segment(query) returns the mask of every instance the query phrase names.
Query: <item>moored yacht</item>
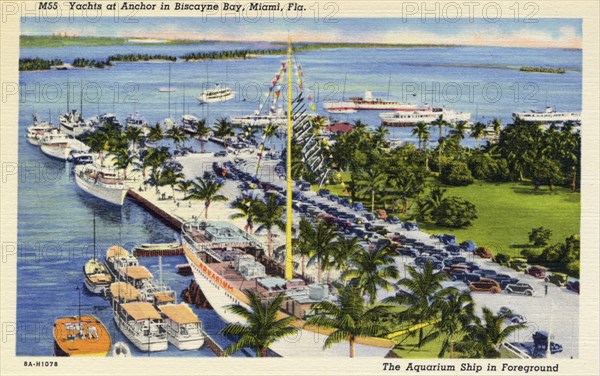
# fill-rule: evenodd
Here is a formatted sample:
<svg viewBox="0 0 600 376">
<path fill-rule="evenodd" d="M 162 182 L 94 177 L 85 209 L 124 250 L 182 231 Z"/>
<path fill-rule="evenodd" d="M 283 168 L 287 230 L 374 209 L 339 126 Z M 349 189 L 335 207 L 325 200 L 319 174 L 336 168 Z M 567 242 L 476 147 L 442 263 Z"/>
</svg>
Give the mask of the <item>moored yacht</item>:
<svg viewBox="0 0 600 376">
<path fill-rule="evenodd" d="M 44 121 L 40 119 L 37 115 L 33 115 L 33 124 L 27 127 L 27 139 L 30 144 L 35 145 L 40 145 L 42 138 L 48 133 L 56 128 L 49 122 Z"/>
<path fill-rule="evenodd" d="M 75 165 L 75 180 L 77 185 L 86 192 L 96 197 L 113 204 L 122 206 L 128 189 L 116 171 L 94 164 Z"/>
<path fill-rule="evenodd" d="M 225 86 L 221 87 L 217 84 L 215 88 L 211 89 L 204 90 L 197 98 L 200 103 L 208 103 L 221 102 L 230 100 L 234 98 L 236 93 L 235 91 Z"/>
<path fill-rule="evenodd" d="M 413 111 L 401 111 L 380 113 L 379 116 L 383 125 L 388 126 L 397 127 L 412 126 L 420 122 L 427 123 L 431 123 L 437 120 L 441 116 L 447 123 L 454 124 L 460 121 L 470 121 L 471 114 L 466 112 L 458 112 L 453 110 L 441 108 L 427 108 Z"/>
<path fill-rule="evenodd" d="M 77 137 L 88 131 L 92 129 L 84 120 L 81 114 L 76 110 L 72 110 L 64 114 L 60 115 L 59 122 L 61 131 L 70 136 Z"/>
<path fill-rule="evenodd" d="M 413 104 L 403 103 L 383 99 L 374 97 L 371 91 L 367 90 L 364 95 L 364 97 L 350 97 L 349 100 L 333 101 L 325 101 L 323 107 L 327 112 L 334 113 L 351 113 L 364 110 L 382 110 L 405 111 L 413 111 L 417 109 L 417 106 Z"/>
<path fill-rule="evenodd" d="M 115 322 L 123 334 L 141 351 L 148 352 L 165 351 L 168 347 L 168 342 L 164 327 L 164 321 L 161 315 L 152 304 L 140 300 L 140 294 L 134 287 L 127 283 L 123 282 L 116 282 L 110 285 L 111 301 L 111 305 L 113 312 L 113 317 Z"/>
<path fill-rule="evenodd" d="M 159 306 L 159 310 L 165 318 L 165 328 L 167 335 L 168 341 L 180 350 L 197 350 L 204 344 L 205 338 L 201 322 L 197 316 L 186 303 L 179 304 L 167 304 Z"/>
<path fill-rule="evenodd" d="M 58 129 L 53 129 L 42 137 L 40 141 L 41 148 L 40 148 L 43 153 L 50 157 L 65 161 L 69 159 L 71 151 L 71 140 L 64 134 L 59 132 Z"/>
<path fill-rule="evenodd" d="M 532 110 L 529 112 L 519 112 L 513 113 L 513 117 L 518 118 L 524 121 L 529 122 L 554 123 L 560 123 L 569 122 L 581 123 L 581 112 L 559 112 L 555 111 L 552 107 L 546 107 L 545 111 L 538 111 Z"/>
<path fill-rule="evenodd" d="M 287 116 L 284 112 L 281 105 L 275 113 L 271 112 L 267 114 L 261 114 L 257 111 L 253 114 L 238 116 L 231 116 L 230 120 L 233 125 L 242 126 L 250 126 L 265 127 L 270 124 L 281 126 L 285 125 L 287 122 Z"/>
<path fill-rule="evenodd" d="M 108 272 L 104 264 L 95 258 L 91 258 L 91 259 L 87 261 L 83 268 L 84 276 L 84 284 L 88 290 L 92 293 L 97 294 L 102 294 L 109 287 L 112 280 L 111 276 Z"/>
</svg>

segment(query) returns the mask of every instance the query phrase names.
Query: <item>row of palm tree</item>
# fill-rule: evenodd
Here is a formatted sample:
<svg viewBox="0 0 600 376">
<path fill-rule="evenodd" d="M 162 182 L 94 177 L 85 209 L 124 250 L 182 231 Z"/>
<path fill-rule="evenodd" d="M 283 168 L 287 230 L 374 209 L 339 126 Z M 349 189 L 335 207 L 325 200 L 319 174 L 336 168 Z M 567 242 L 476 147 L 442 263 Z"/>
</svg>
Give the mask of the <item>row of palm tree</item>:
<svg viewBox="0 0 600 376">
<path fill-rule="evenodd" d="M 462 357 L 483 358 L 497 358 L 501 356 L 500 347 L 513 333 L 524 328 L 523 324 L 507 325 L 508 312 L 496 316 L 488 307 L 483 307 L 481 319 L 475 313 L 475 304 L 469 291 L 461 291 L 454 288 L 442 288 L 443 274 L 435 274 L 429 262 L 422 271 L 408 266 L 410 277 L 399 280 L 400 293 L 395 297 L 389 298 L 380 303 L 367 300 L 359 284 L 351 281 L 344 285 L 337 285 L 338 298 L 336 303 L 326 300 L 313 305 L 313 315 L 308 317 L 304 325 L 324 328 L 330 330 L 323 346 L 324 350 L 337 343 L 349 342 L 349 357 L 355 357 L 355 345 L 358 337 L 372 337 L 393 336 L 394 328 L 407 326 L 411 329 L 402 331 L 400 343 L 417 331 L 419 336 L 417 347 L 436 341 L 440 343 L 438 357 L 444 357 L 448 352 L 453 359 L 456 351 L 460 351 Z M 230 324 L 222 330 L 222 334 L 236 336 L 238 340 L 224 351 L 227 356 L 246 347 L 255 349 L 257 356 L 267 356 L 267 351 L 273 343 L 300 330 L 297 325 L 291 326 L 296 319 L 292 317 L 279 318 L 279 310 L 283 303 L 286 295 L 280 294 L 271 299 L 262 300 L 254 291 L 246 290 L 249 309 L 239 304 L 229 307 L 246 322 Z"/>
</svg>

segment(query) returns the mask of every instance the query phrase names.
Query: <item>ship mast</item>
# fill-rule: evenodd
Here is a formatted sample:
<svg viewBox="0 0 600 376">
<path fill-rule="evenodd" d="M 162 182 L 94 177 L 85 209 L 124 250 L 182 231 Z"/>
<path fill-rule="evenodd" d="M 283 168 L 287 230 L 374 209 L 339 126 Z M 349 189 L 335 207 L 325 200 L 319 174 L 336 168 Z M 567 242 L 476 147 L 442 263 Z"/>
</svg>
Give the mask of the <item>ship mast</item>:
<svg viewBox="0 0 600 376">
<path fill-rule="evenodd" d="M 286 252 L 285 261 L 285 279 L 289 281 L 293 278 L 292 233 L 292 166 L 292 134 L 293 130 L 292 115 L 292 58 L 291 35 L 288 35 L 288 51 L 287 74 L 287 157 L 286 161 L 287 183 L 286 208 L 286 241 L 285 248 Z"/>
</svg>

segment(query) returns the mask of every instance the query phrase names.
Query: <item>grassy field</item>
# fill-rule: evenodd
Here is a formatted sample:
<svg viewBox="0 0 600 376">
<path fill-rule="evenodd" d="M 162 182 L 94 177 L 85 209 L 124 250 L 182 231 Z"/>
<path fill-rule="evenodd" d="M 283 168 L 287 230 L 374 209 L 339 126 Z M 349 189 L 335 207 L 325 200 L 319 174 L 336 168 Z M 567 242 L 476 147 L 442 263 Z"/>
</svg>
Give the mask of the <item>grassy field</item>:
<svg viewBox="0 0 600 376">
<path fill-rule="evenodd" d="M 107 46 L 122 45 L 126 44 L 131 45 L 154 45 L 147 43 L 141 43 L 129 42 L 129 38 L 105 37 L 87 37 L 53 36 L 32 36 L 22 35 L 20 38 L 20 48 L 53 48 L 67 46 Z M 204 41 L 190 40 L 166 40 L 165 43 L 161 43 L 156 45 L 183 44 L 200 44 Z"/>
<path fill-rule="evenodd" d="M 447 195 L 454 195 L 470 201 L 477 207 L 478 219 L 474 221 L 473 225 L 465 229 L 449 229 L 429 224 L 422 224 L 421 227 L 425 232 L 436 233 L 448 232 L 456 235 L 459 240 L 473 240 L 476 244 L 488 246 L 495 252 L 518 256 L 521 250 L 527 246 L 528 240 L 528 233 L 532 228 L 541 226 L 551 229 L 553 233 L 550 243 L 562 242 L 566 236 L 579 233 L 580 223 L 580 193 L 571 193 L 569 189 L 558 188 L 551 192 L 546 186 L 536 192 L 531 185 L 526 183 L 510 183 L 496 184 L 480 182 L 466 187 L 447 187 Z"/>
<path fill-rule="evenodd" d="M 474 221 L 473 225 L 464 229 L 450 229 L 426 223 L 419 224 L 422 230 L 429 233 L 450 233 L 456 235 L 459 241 L 472 240 L 479 246 L 488 246 L 495 252 L 518 256 L 523 248 L 528 247 L 528 233 L 532 228 L 542 226 L 551 229 L 553 233 L 550 244 L 563 241 L 565 237 L 574 234 L 579 234 L 580 222 L 580 193 L 571 193 L 569 189 L 557 188 L 551 193 L 547 187 L 542 187 L 539 191 L 535 191 L 530 183 L 510 183 L 496 184 L 477 181 L 468 187 L 445 187 L 447 191 L 446 195 L 458 196 L 471 202 L 477 207 L 478 219 Z M 342 195 L 342 186 L 323 186 L 338 195 Z M 370 199 L 365 198 L 360 201 L 367 207 Z M 379 209 L 382 205 L 376 205 Z"/>
</svg>

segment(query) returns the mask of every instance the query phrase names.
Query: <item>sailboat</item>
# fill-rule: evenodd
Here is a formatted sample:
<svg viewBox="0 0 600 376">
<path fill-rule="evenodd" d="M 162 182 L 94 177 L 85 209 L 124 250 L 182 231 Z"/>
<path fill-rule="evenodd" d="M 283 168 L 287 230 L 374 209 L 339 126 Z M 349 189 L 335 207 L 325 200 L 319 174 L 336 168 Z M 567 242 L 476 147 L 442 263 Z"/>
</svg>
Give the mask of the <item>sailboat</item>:
<svg viewBox="0 0 600 376">
<path fill-rule="evenodd" d="M 53 327 L 54 349 L 55 356 L 107 356 L 111 349 L 112 341 L 109 332 L 100 320 L 93 315 L 81 315 L 81 293 L 79 288 L 77 289 L 79 293 L 78 316 L 61 317 L 56 320 Z"/>
<path fill-rule="evenodd" d="M 112 279 L 104 264 L 96 258 L 96 219 L 94 213 L 93 222 L 93 250 L 94 254 L 92 258 L 87 261 L 83 268 L 84 276 L 84 284 L 89 291 L 94 294 L 103 294 L 109 287 Z"/>
<path fill-rule="evenodd" d="M 251 235 L 229 222 L 217 221 L 189 221 L 182 224 L 182 244 L 185 256 L 190 266 L 196 282 L 215 311 L 226 323 L 244 323 L 244 319 L 234 313 L 230 306 L 238 305 L 249 309 L 249 299 L 242 291 L 249 288 L 254 289 L 262 296 L 268 297 L 278 293 L 286 294 L 286 304 L 278 314 L 279 318 L 295 316 L 294 327 L 301 328 L 294 338 L 284 338 L 276 341 L 269 347 L 282 357 L 295 356 L 308 357 L 330 355 L 343 356 L 347 354 L 347 344 L 334 344 L 331 349 L 325 351 L 323 347 L 325 339 L 330 332 L 319 328 L 304 327 L 304 317 L 310 312 L 312 305 L 322 301 L 335 301 L 326 284 L 307 284 L 303 279 L 295 278 L 293 271 L 292 238 L 292 197 L 293 181 L 291 175 L 292 153 L 292 144 L 300 145 L 305 156 L 305 166 L 321 181 L 326 177 L 328 170 L 318 138 L 311 131 L 310 118 L 306 112 L 302 91 L 292 100 L 292 50 L 290 39 L 288 47 L 288 60 L 282 63 L 281 71 L 287 70 L 287 179 L 285 232 L 286 236 L 284 277 L 267 274 L 267 268 L 249 250 L 258 250 L 254 254 L 261 254 L 262 244 Z M 395 344 L 391 340 L 380 338 L 361 338 L 357 338 L 357 354 L 384 357 Z M 297 74 L 301 67 L 296 64 Z"/>
</svg>

